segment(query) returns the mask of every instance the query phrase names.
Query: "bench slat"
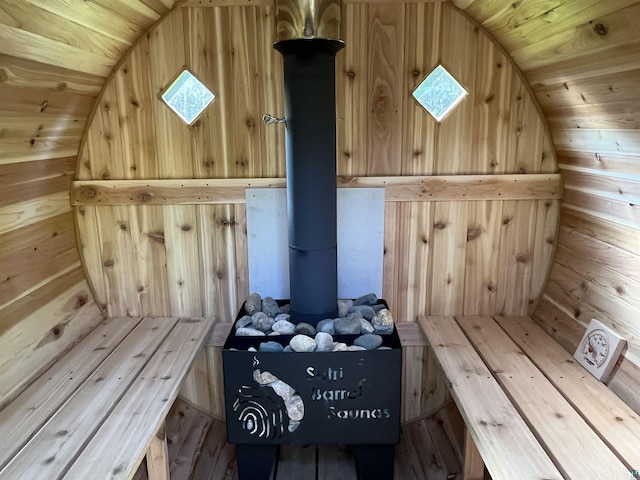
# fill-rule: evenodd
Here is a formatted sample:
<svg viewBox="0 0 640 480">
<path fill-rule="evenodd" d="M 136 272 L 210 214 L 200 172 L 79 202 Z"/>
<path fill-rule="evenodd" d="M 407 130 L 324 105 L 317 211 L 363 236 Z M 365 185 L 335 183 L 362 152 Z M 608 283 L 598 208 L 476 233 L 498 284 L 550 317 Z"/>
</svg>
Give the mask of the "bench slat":
<svg viewBox="0 0 640 480">
<path fill-rule="evenodd" d="M 420 317 L 419 322 L 450 384 L 450 389 L 456 403 L 491 475 L 493 480 L 560 479 L 563 477 L 533 435 L 513 405 L 469 342 L 453 317 Z"/>
<path fill-rule="evenodd" d="M 618 455 L 629 470 L 640 467 L 640 417 L 605 385 L 594 378 L 581 366 L 575 362 L 571 354 L 555 341 L 538 325 L 532 320 L 526 317 L 495 317 L 496 321 L 530 358 L 591 426 Z"/>
<path fill-rule="evenodd" d="M 629 476 L 630 472 L 624 465 L 530 360 L 491 317 L 464 316 L 455 318 L 486 364 L 494 372 L 497 379 L 518 409 L 556 464 L 568 478 L 624 478 Z"/>
<path fill-rule="evenodd" d="M 131 318 L 113 318 L 104 321 L 74 348 L 35 381 L 10 404 L 0 412 L 0 471 L 10 460 L 46 422 L 71 395 L 133 329 L 141 319 Z"/>
<path fill-rule="evenodd" d="M 136 382 L 114 409 L 95 436 L 86 447 L 67 474 L 69 479 L 92 478 L 124 479 L 135 472 L 135 467 L 139 464 L 147 450 L 150 440 L 149 432 L 157 432 L 177 396 L 181 381 L 185 378 L 204 342 L 206 335 L 213 323 L 213 319 L 181 319 L 140 374 Z"/>
<path fill-rule="evenodd" d="M 86 381 L 54 415 L 20 452 L 16 455 L 0 473 L 0 479 L 21 480 L 51 479 L 58 478 L 65 473 L 76 452 L 80 451 L 111 412 L 114 406 L 136 378 L 161 343 L 177 322 L 177 318 L 153 318 L 144 318 L 131 333 L 95 371 L 90 375 Z M 76 478 L 101 478 L 90 475 Z"/>
</svg>

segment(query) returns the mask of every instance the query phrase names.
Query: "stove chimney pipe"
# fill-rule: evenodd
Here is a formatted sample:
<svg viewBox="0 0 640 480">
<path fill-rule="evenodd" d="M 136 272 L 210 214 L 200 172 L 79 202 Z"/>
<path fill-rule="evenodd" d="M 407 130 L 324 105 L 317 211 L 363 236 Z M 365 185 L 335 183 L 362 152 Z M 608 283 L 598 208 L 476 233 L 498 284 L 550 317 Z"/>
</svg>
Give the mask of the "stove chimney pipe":
<svg viewBox="0 0 640 480">
<path fill-rule="evenodd" d="M 337 317 L 336 162 L 335 59 L 335 55 L 344 45 L 340 39 L 340 2 L 333 0 L 277 0 L 277 42 L 273 45 L 284 57 L 284 73 L 286 134 L 287 197 L 289 232 L 289 258 L 291 317 L 295 323 L 306 322 L 316 325 L 321 319 Z"/>
</svg>

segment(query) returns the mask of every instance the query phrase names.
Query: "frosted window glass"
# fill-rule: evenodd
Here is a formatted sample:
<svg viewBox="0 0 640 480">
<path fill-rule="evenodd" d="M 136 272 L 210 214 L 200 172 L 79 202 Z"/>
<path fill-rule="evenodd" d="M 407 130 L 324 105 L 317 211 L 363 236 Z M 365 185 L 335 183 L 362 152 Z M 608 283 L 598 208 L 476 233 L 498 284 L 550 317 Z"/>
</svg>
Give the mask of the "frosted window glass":
<svg viewBox="0 0 640 480">
<path fill-rule="evenodd" d="M 439 122 L 466 96 L 468 92 L 457 81 L 442 65 L 438 65 L 418 86 L 412 93 L 413 97 Z"/>
<path fill-rule="evenodd" d="M 172 84 L 163 92 L 161 96 L 163 100 L 186 124 L 191 125 L 211 102 L 215 99 L 215 94 L 212 92 L 187 70 L 183 70 Z"/>
</svg>

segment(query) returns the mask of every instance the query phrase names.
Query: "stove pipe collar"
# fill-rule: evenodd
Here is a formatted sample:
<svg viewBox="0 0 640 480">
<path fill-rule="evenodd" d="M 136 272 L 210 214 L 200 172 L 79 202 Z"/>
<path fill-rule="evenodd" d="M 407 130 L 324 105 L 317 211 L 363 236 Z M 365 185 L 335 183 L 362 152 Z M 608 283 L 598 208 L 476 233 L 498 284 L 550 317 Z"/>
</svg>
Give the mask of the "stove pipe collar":
<svg viewBox="0 0 640 480">
<path fill-rule="evenodd" d="M 276 0 L 276 42 L 299 39 L 318 39 L 341 40 L 341 0 Z"/>
</svg>

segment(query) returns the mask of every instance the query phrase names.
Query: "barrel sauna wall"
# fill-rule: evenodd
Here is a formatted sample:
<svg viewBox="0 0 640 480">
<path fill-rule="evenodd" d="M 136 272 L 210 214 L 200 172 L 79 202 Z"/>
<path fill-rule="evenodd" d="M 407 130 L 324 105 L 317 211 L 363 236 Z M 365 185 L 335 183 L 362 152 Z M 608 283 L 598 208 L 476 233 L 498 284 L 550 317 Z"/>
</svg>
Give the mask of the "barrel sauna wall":
<svg viewBox="0 0 640 480">
<path fill-rule="evenodd" d="M 548 283 L 533 316 L 570 351 L 574 351 L 591 318 L 598 318 L 629 340 L 628 349 L 609 383 L 610 388 L 640 413 L 640 284 L 640 111 L 640 3 L 635 1 L 597 2 L 593 1 L 527 2 L 503 3 L 478 0 L 453 0 L 455 4 L 483 25 L 511 55 L 522 71 L 540 104 L 551 131 L 564 184 L 564 198 L 561 210 L 558 244 Z"/>
<path fill-rule="evenodd" d="M 38 2 L 2 0 L 0 4 L 0 369 L 0 407 L 14 397 L 29 381 L 97 325 L 103 317 L 90 292 L 78 253 L 69 189 L 76 168 L 78 146 L 95 101 L 112 69 L 139 35 L 169 9 L 158 2 L 157 9 L 115 1 L 103 6 L 82 2 Z"/>
<path fill-rule="evenodd" d="M 391 305 L 397 322 L 413 321 L 418 314 L 524 314 L 533 311 L 545 284 L 555 245 L 561 189 L 556 160 L 545 125 L 534 100 L 516 67 L 491 37 L 457 9 L 446 3 L 406 3 L 395 5 L 359 3 L 345 5 L 343 15 L 345 50 L 337 55 L 338 174 L 340 187 L 376 186 L 386 189 L 383 295 Z M 213 315 L 230 322 L 248 292 L 244 187 L 284 187 L 284 125 L 266 127 L 260 122 L 263 113 L 283 114 L 282 60 L 272 46 L 275 25 L 272 4 L 248 6 L 177 8 L 141 38 L 108 80 L 89 123 L 80 153 L 72 192 L 81 256 L 97 301 L 108 315 Z M 436 367 L 420 345 L 406 349 L 405 419 L 415 418 L 442 404 L 447 395 Z M 461 105 L 439 126 L 411 97 L 412 91 L 440 61 L 471 91 Z M 185 65 L 217 95 L 215 101 L 190 129 L 158 97 Z M 218 364 L 211 351 L 199 361 L 182 394 L 213 413 L 220 413 Z"/>
</svg>

